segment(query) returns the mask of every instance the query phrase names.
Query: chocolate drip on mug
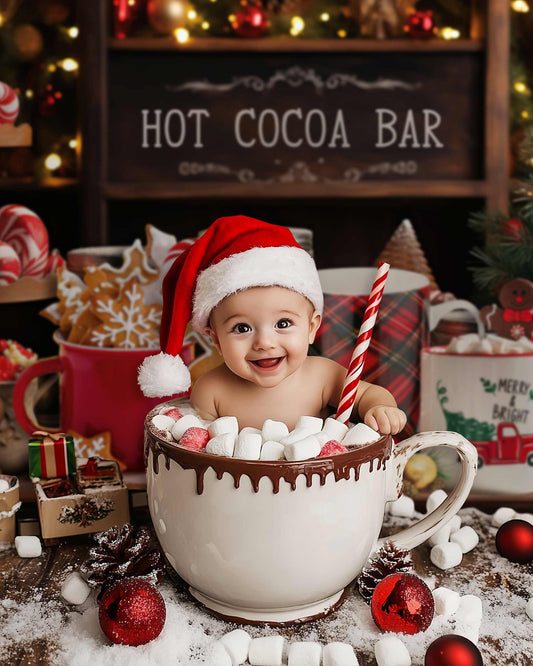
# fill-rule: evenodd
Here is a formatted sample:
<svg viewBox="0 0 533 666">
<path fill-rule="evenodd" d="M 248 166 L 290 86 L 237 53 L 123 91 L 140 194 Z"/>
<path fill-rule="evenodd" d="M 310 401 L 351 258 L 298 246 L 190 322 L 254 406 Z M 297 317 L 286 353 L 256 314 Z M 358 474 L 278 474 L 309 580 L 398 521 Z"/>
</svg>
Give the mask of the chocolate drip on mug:
<svg viewBox="0 0 533 666">
<path fill-rule="evenodd" d="M 204 488 L 204 476 L 207 469 L 211 467 L 220 481 L 225 472 L 233 477 L 235 488 L 239 488 L 242 476 L 246 476 L 250 479 L 254 492 L 258 492 L 261 479 L 265 477 L 271 480 L 274 495 L 279 493 L 280 480 L 284 479 L 295 491 L 297 479 L 300 475 L 306 476 L 306 486 L 311 487 L 314 474 L 320 476 L 320 485 L 324 485 L 328 474 L 333 472 L 336 481 L 343 479 L 349 479 L 351 470 L 355 469 L 355 482 L 359 479 L 361 466 L 366 463 L 370 463 L 370 472 L 374 467 L 374 461 L 377 461 L 377 469 L 384 467 L 392 452 L 392 439 L 390 435 L 384 436 L 376 442 L 334 456 L 295 462 L 283 461 L 251 461 L 207 454 L 190 450 L 165 440 L 154 433 L 155 428 L 150 427 L 153 414 L 149 414 L 146 420 L 146 454 L 151 449 L 153 470 L 156 476 L 159 472 L 159 457 L 163 454 L 166 469 L 170 470 L 170 461 L 173 460 L 184 469 L 193 469 L 196 473 L 197 493 L 202 495 Z"/>
</svg>

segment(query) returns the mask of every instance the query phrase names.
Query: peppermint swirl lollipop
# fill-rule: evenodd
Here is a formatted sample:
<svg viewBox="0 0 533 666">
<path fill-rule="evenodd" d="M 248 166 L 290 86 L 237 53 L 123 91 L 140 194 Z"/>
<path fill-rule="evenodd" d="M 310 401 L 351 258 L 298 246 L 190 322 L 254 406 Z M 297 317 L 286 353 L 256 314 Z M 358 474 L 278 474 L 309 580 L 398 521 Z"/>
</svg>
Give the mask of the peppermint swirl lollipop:
<svg viewBox="0 0 533 666">
<path fill-rule="evenodd" d="M 19 258 L 21 265 L 21 276 L 43 277 L 46 273 L 49 251 L 49 244 L 48 233 L 44 224 L 34 212 L 22 206 L 16 204 L 12 204 L 0 208 L 0 240 L 12 246 Z"/>
<path fill-rule="evenodd" d="M 13 89 L 6 84 L 0 81 L 0 124 L 14 124 L 18 114 L 19 108 L 19 100 Z"/>
<path fill-rule="evenodd" d="M 0 287 L 10 284 L 18 278 L 20 274 L 20 261 L 14 249 L 7 243 L 0 241 Z"/>
</svg>

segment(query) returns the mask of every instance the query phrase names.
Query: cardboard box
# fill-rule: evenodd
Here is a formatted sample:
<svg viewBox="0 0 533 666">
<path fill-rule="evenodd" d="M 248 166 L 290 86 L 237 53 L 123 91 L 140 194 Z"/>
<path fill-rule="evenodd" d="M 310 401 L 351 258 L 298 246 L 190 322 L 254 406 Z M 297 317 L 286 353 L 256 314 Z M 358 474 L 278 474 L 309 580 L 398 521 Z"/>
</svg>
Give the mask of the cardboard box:
<svg viewBox="0 0 533 666">
<path fill-rule="evenodd" d="M 15 535 L 15 525 L 16 521 L 15 516 L 16 511 L 20 508 L 19 493 L 19 483 L 17 477 L 0 474 L 0 479 L 6 480 L 9 485 L 8 491 L 0 492 L 0 546 L 8 544 L 14 541 Z"/>
<path fill-rule="evenodd" d="M 79 488 L 72 477 L 51 479 L 33 479 L 36 496 L 43 539 L 54 539 L 103 531 L 115 525 L 121 526 L 130 520 L 128 490 L 122 479 L 117 462 L 105 460 L 99 462 L 115 468 L 114 478 L 104 477 L 100 483 L 95 483 Z M 87 459 L 77 459 L 78 470 L 90 461 Z"/>
</svg>

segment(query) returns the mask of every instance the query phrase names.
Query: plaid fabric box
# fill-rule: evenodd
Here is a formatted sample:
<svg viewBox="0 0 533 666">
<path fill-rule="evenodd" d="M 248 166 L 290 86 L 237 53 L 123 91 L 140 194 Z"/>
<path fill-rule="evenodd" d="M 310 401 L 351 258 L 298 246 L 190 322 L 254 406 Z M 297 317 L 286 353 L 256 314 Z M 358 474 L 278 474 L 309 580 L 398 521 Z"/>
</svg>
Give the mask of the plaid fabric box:
<svg viewBox="0 0 533 666">
<path fill-rule="evenodd" d="M 76 463 L 73 437 L 64 433 L 50 433 L 42 431 L 36 431 L 32 434 L 29 444 L 29 472 L 32 477 L 46 478 L 63 477 L 76 472 Z"/>
</svg>

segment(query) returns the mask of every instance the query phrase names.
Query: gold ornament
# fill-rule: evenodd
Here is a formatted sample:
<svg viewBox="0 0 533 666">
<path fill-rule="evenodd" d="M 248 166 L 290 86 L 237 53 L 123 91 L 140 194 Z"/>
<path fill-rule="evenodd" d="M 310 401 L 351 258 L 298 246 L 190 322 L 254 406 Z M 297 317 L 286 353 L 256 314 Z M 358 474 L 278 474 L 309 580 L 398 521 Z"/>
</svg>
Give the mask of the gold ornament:
<svg viewBox="0 0 533 666">
<path fill-rule="evenodd" d="M 19 24 L 13 31 L 13 43 L 17 58 L 23 62 L 29 62 L 35 60 L 39 55 L 43 48 L 43 38 L 39 30 L 32 25 L 28 24 Z"/>
<path fill-rule="evenodd" d="M 404 474 L 407 479 L 412 482 L 415 488 L 419 490 L 426 487 L 436 479 L 438 471 L 435 461 L 429 456 L 425 454 L 416 454 L 406 463 Z"/>
<path fill-rule="evenodd" d="M 186 21 L 188 6 L 186 0 L 149 0 L 147 7 L 147 13 L 148 19 L 152 27 L 158 32 L 165 34 L 170 34 L 175 30 L 184 26 Z"/>
</svg>

